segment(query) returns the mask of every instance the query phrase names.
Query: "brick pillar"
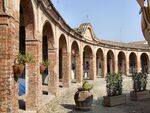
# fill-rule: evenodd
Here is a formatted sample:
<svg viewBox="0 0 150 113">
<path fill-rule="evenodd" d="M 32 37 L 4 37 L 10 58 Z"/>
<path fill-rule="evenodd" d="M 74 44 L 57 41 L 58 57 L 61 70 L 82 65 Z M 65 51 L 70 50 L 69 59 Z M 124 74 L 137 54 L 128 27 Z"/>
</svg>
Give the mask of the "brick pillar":
<svg viewBox="0 0 150 113">
<path fill-rule="evenodd" d="M 90 60 L 89 63 L 89 77 L 92 81 L 93 79 L 93 56 L 91 56 L 89 60 Z"/>
<path fill-rule="evenodd" d="M 91 80 L 95 80 L 96 78 L 96 56 L 94 54 L 91 58 L 90 56 L 90 64 L 89 62 L 90 66 L 90 75 L 89 76 Z"/>
<path fill-rule="evenodd" d="M 101 61 L 101 75 L 104 79 L 105 76 L 104 75 L 104 58 L 102 58 Z"/>
<path fill-rule="evenodd" d="M 125 67 L 126 65 L 126 70 L 125 74 L 128 75 L 129 75 L 129 56 L 126 60 L 126 61 L 125 65 L 126 63 Z"/>
<path fill-rule="evenodd" d="M 27 86 L 28 90 L 27 88 L 26 101 L 26 108 L 27 112 L 28 110 L 31 111 L 29 110 L 33 111 L 31 110 L 37 110 L 37 108 L 41 105 L 42 95 L 42 77 L 39 70 L 40 62 L 39 63 L 40 59 L 39 60 L 40 53 L 39 55 L 40 49 L 40 42 L 39 42 L 35 40 L 26 40 L 26 53 L 32 54 L 34 59 L 33 58 L 34 62 L 35 63 L 28 63 L 27 66 L 27 71 L 26 76 L 27 82 Z"/>
<path fill-rule="evenodd" d="M 18 37 L 19 33 L 18 23 L 16 23 L 16 21 L 11 20 L 7 15 L 3 16 L 4 15 L 1 15 L 0 20 L 0 113 L 18 113 L 18 81 L 15 81 L 13 72 L 13 68 L 14 60 L 17 54 L 18 54 L 19 48 L 19 42 L 18 44 L 19 36 Z"/>
<path fill-rule="evenodd" d="M 114 64 L 115 68 L 114 66 L 114 72 L 117 73 L 118 73 L 118 56 L 116 55 L 114 56 L 114 60 L 115 66 Z"/>
<path fill-rule="evenodd" d="M 125 61 L 126 60 L 122 59 L 122 65 L 121 69 L 123 74 L 125 74 L 126 69 L 125 65 Z"/>
<path fill-rule="evenodd" d="M 0 0 L 0 13 L 3 14 L 5 10 L 6 6 L 5 8 L 4 5 L 5 0 Z"/>
<path fill-rule="evenodd" d="M 71 70 L 71 67 L 69 62 L 71 58 L 69 57 L 69 53 L 65 52 L 62 52 L 62 73 L 63 83 L 63 87 L 69 87 L 71 82 L 70 80 L 70 76 L 71 76 L 69 71 Z"/>
<path fill-rule="evenodd" d="M 83 76 L 82 69 L 83 71 L 82 64 L 82 58 L 80 54 L 76 54 L 76 79 L 78 83 L 82 82 L 83 78 Z"/>
<path fill-rule="evenodd" d="M 137 55 L 137 72 L 141 72 L 141 62 L 140 55 Z"/>
<path fill-rule="evenodd" d="M 115 59 L 110 58 L 112 59 L 108 59 L 108 60 L 110 67 L 110 73 L 113 73 L 114 71 L 115 64 L 113 60 Z"/>
<path fill-rule="evenodd" d="M 93 55 L 93 80 L 96 80 L 97 78 L 96 67 L 97 69 L 96 60 L 96 55 Z"/>
<path fill-rule="evenodd" d="M 148 56 L 148 63 L 147 61 L 148 65 L 148 74 L 150 74 L 150 60 Z"/>
<path fill-rule="evenodd" d="M 58 62 L 58 58 L 59 60 L 58 55 L 58 49 L 50 49 L 52 50 L 48 50 L 48 57 L 50 65 L 49 66 L 50 74 L 49 75 L 50 77 L 48 85 L 48 92 L 52 94 L 57 95 L 58 94 L 59 84 L 59 74 L 58 65 L 59 67 Z"/>
<path fill-rule="evenodd" d="M 104 56 L 103 65 L 103 75 L 101 76 L 106 77 L 107 71 L 107 57 Z"/>
</svg>

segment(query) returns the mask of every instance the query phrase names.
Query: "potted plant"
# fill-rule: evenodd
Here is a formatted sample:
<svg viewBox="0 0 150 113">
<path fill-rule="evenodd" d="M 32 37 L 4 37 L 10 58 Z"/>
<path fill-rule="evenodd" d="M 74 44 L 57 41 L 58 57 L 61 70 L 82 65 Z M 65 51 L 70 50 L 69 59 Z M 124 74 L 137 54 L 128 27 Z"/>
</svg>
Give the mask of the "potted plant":
<svg viewBox="0 0 150 113">
<path fill-rule="evenodd" d="M 130 94 L 131 100 L 135 100 L 136 101 L 148 98 L 150 98 L 150 91 L 148 90 L 146 90 L 147 84 L 147 74 L 145 73 L 138 72 L 140 73 L 133 73 L 132 77 L 133 83 L 133 91 L 130 92 Z"/>
<path fill-rule="evenodd" d="M 48 60 L 43 60 L 40 66 L 40 73 L 43 74 L 46 69 L 46 67 L 47 69 L 49 64 Z"/>
<path fill-rule="evenodd" d="M 126 95 L 122 95 L 122 83 L 123 81 L 122 74 L 120 73 L 115 74 L 117 73 L 113 74 L 107 74 L 106 79 L 106 80 L 107 96 L 104 96 L 103 99 L 103 105 L 105 106 L 109 106 L 109 107 L 118 105 L 126 103 Z"/>
<path fill-rule="evenodd" d="M 90 91 L 93 87 L 94 85 L 85 80 L 86 81 L 83 81 L 82 87 L 77 89 L 79 90 L 75 93 L 74 98 L 77 108 L 81 110 L 90 110 L 92 106 L 93 99 L 93 95 Z"/>
<path fill-rule="evenodd" d="M 27 54 L 23 54 L 19 53 L 15 59 L 13 67 L 13 72 L 15 76 L 15 77 L 19 77 L 23 72 L 24 71 L 24 67 L 25 63 L 28 63 L 33 62 L 33 58 L 31 54 L 25 53 Z"/>
</svg>

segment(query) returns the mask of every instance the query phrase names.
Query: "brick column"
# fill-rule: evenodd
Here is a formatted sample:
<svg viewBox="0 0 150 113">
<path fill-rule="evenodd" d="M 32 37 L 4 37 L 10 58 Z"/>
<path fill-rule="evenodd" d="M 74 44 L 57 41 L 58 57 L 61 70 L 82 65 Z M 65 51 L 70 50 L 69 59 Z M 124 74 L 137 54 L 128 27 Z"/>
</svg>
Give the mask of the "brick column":
<svg viewBox="0 0 150 113">
<path fill-rule="evenodd" d="M 35 40 L 26 40 L 26 53 L 32 54 L 34 58 L 34 63 L 28 63 L 27 65 L 27 69 L 26 78 L 28 82 L 27 81 L 28 90 L 27 88 L 26 101 L 26 108 L 27 112 L 28 110 L 31 111 L 29 110 L 33 111 L 31 110 L 37 110 L 37 108 L 41 105 L 42 95 L 42 77 L 39 70 L 40 62 L 39 63 L 40 59 L 39 58 L 40 54 L 39 53 L 40 49 L 41 45 L 40 47 L 40 42 Z"/>
<path fill-rule="evenodd" d="M 52 94 L 57 95 L 58 94 L 59 84 L 59 74 L 58 65 L 59 67 L 58 62 L 58 58 L 59 60 L 58 55 L 58 49 L 51 49 L 53 50 L 49 50 L 48 52 L 49 64 L 50 62 L 49 68 L 50 72 L 49 77 L 50 75 L 48 86 L 48 92 Z"/>
<path fill-rule="evenodd" d="M 96 55 L 93 55 L 93 80 L 96 80 L 97 78 L 96 67 L 97 69 L 96 60 Z"/>
<path fill-rule="evenodd" d="M 70 79 L 70 72 L 69 72 L 71 69 L 69 62 L 70 61 L 69 58 L 72 59 L 69 57 L 69 53 L 65 52 L 62 52 L 62 71 L 63 83 L 63 87 L 69 87 L 71 82 Z M 69 71 L 69 69 L 70 69 L 70 70 Z"/>
<path fill-rule="evenodd" d="M 83 76 L 82 69 L 83 71 L 82 64 L 82 58 L 80 54 L 76 54 L 76 78 L 78 83 L 82 82 L 83 78 Z"/>
<path fill-rule="evenodd" d="M 118 56 L 116 55 L 114 56 L 114 60 L 115 66 L 114 64 L 115 68 L 114 66 L 114 72 L 117 73 L 118 73 Z"/>
<path fill-rule="evenodd" d="M 140 55 L 137 55 L 137 72 L 141 72 L 141 62 Z"/>
<path fill-rule="evenodd" d="M 122 62 L 122 66 L 121 69 L 123 74 L 125 74 L 126 69 L 125 64 L 125 60 L 123 58 Z"/>
<path fill-rule="evenodd" d="M 108 57 L 104 56 L 103 65 L 103 77 L 106 77 L 107 71 L 107 58 Z"/>
<path fill-rule="evenodd" d="M 128 75 L 129 75 L 129 57 L 125 57 L 127 58 L 126 60 L 126 64 L 125 67 L 126 65 L 126 70 L 125 74 Z"/>
<path fill-rule="evenodd" d="M 90 56 L 90 75 L 89 76 L 91 80 L 95 80 L 96 78 L 96 56 L 94 54 L 91 58 Z"/>
<path fill-rule="evenodd" d="M 0 113 L 18 113 L 18 81 L 15 81 L 13 72 L 13 68 L 14 60 L 17 54 L 18 54 L 19 48 L 19 42 L 18 44 L 19 36 L 19 27 L 18 23 L 11 18 L 11 19 L 5 15 L 1 15 L 0 18 Z M 0 5 L 2 5 L 1 3 Z"/>
</svg>

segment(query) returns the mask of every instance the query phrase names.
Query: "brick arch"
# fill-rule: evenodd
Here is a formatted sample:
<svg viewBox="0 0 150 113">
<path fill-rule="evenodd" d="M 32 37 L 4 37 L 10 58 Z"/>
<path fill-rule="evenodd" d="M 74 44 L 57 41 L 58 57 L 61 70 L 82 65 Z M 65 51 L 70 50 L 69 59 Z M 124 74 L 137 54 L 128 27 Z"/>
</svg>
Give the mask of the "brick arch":
<svg viewBox="0 0 150 113">
<path fill-rule="evenodd" d="M 122 51 L 121 50 L 118 54 L 118 72 L 120 72 L 124 74 L 126 74 L 126 57 L 124 52 Z"/>
<path fill-rule="evenodd" d="M 98 48 L 96 52 L 96 67 L 97 73 L 97 77 L 104 77 L 104 54 L 102 49 L 100 48 Z"/>
<path fill-rule="evenodd" d="M 141 67 L 141 71 L 144 73 L 149 73 L 149 58 L 147 53 L 142 53 L 140 57 Z"/>
<path fill-rule="evenodd" d="M 68 72 L 69 72 L 69 67 L 68 69 L 69 61 L 69 54 L 67 50 L 68 50 L 67 47 L 67 42 L 66 38 L 64 34 L 61 34 L 59 38 L 59 81 L 62 82 L 62 86 L 65 87 L 69 87 L 69 77 L 70 79 L 69 75 L 70 76 Z"/>
<path fill-rule="evenodd" d="M 115 61 L 114 54 L 112 50 L 108 50 L 107 53 L 107 73 L 114 73 L 115 71 Z"/>
<path fill-rule="evenodd" d="M 79 50 L 79 46 L 77 42 L 75 41 L 73 41 L 71 45 L 71 80 L 74 81 L 80 82 L 80 74 L 77 72 L 80 71 L 80 61 Z"/>
<path fill-rule="evenodd" d="M 53 66 L 52 66 L 54 61 L 53 60 L 52 56 L 54 56 L 54 51 L 53 53 L 54 47 L 54 40 L 52 27 L 49 21 L 45 21 L 44 25 L 43 23 L 42 38 L 42 61 L 46 61 L 46 60 L 52 65 L 47 66 L 49 67 L 44 71 L 45 72 L 41 74 L 43 75 L 42 78 L 42 84 L 48 84 L 48 81 L 45 81 L 49 78 L 48 74 L 49 76 L 50 72 L 52 77 L 53 70 Z"/>
<path fill-rule="evenodd" d="M 38 52 L 36 51 L 39 51 L 38 44 L 36 40 L 33 38 L 35 38 L 34 35 L 35 22 L 34 20 L 35 18 L 33 9 L 33 5 L 31 1 L 32 0 L 20 0 L 18 7 L 19 9 L 19 44 L 19 52 L 24 53 L 22 54 L 27 53 L 32 54 L 33 58 L 34 56 L 35 65 L 31 64 L 33 63 L 28 63 L 28 64 L 24 66 L 26 66 L 23 77 L 22 78 L 27 80 L 25 80 L 26 100 L 25 105 L 27 110 L 30 109 L 34 109 L 40 102 L 40 98 L 37 98 L 37 95 L 41 95 L 41 92 L 39 92 L 37 93 L 38 88 L 40 87 L 41 83 L 39 83 L 41 79 L 40 76 L 38 83 L 36 80 L 38 76 L 34 76 L 40 74 L 39 73 L 39 65 L 38 67 L 39 60 L 37 56 L 38 56 Z M 34 71 L 34 75 L 33 74 Z"/>
<path fill-rule="evenodd" d="M 132 73 L 137 72 L 137 56 L 135 52 L 131 52 L 129 55 L 129 73 Z"/>
<path fill-rule="evenodd" d="M 83 67 L 84 75 L 84 79 L 92 79 L 93 77 L 93 53 L 92 49 L 89 45 L 85 45 L 83 49 Z"/>
<path fill-rule="evenodd" d="M 20 0 L 20 19 L 24 19 L 23 20 L 22 22 L 24 22 L 19 24 L 24 24 L 26 32 L 26 38 L 29 39 L 33 39 L 34 37 L 34 25 L 35 27 L 34 22 L 34 16 L 33 5 L 31 1 L 32 0 Z"/>
<path fill-rule="evenodd" d="M 59 48 L 60 48 L 64 51 L 62 52 L 67 52 L 67 42 L 66 38 L 64 34 L 61 34 L 59 38 Z"/>
<path fill-rule="evenodd" d="M 92 58 L 93 54 L 93 51 L 91 46 L 89 45 L 85 45 L 83 48 L 83 53 L 88 52 L 89 53 L 88 56 L 89 54 Z"/>
<path fill-rule="evenodd" d="M 53 30 L 51 25 L 50 22 L 46 21 L 45 22 L 43 26 L 42 36 L 45 37 L 46 35 L 48 43 L 48 47 L 49 49 L 53 49 L 54 47 L 54 39 Z"/>
<path fill-rule="evenodd" d="M 78 41 L 73 41 L 71 45 L 71 50 L 76 50 L 74 52 L 77 54 L 79 54 L 79 46 L 77 42 Z M 73 53 L 73 52 L 74 51 L 70 52 Z"/>
</svg>

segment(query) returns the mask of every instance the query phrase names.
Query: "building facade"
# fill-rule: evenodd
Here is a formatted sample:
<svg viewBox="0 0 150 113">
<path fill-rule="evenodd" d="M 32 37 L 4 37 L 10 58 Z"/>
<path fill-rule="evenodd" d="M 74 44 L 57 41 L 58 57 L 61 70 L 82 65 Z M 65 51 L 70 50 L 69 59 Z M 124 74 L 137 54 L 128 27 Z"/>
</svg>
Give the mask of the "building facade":
<svg viewBox="0 0 150 113">
<path fill-rule="evenodd" d="M 42 97 L 42 85 L 47 83 L 48 87 L 48 94 L 52 94 L 55 95 L 59 94 L 59 83 L 63 87 L 69 87 L 72 81 L 79 83 L 84 79 L 89 79 L 94 80 L 98 77 L 105 77 L 107 73 L 121 72 L 126 75 L 130 75 L 134 71 L 140 72 L 141 70 L 148 73 L 150 72 L 149 59 L 150 61 L 150 49 L 147 44 L 142 43 L 125 43 L 108 41 L 96 38 L 93 30 L 91 24 L 87 23 L 82 24 L 76 29 L 72 29 L 64 20 L 49 0 L 0 0 L 0 113 L 18 113 L 19 106 L 18 101 L 19 98 L 18 93 L 19 81 L 15 80 L 13 72 L 13 67 L 14 61 L 16 57 L 19 52 L 28 53 L 33 54 L 35 63 L 27 63 L 25 69 L 26 93 L 25 97 L 26 101 L 26 110 L 33 110 L 37 111 L 41 105 Z M 43 60 L 47 60 L 50 64 L 44 76 L 40 74 L 40 65 Z"/>
</svg>

